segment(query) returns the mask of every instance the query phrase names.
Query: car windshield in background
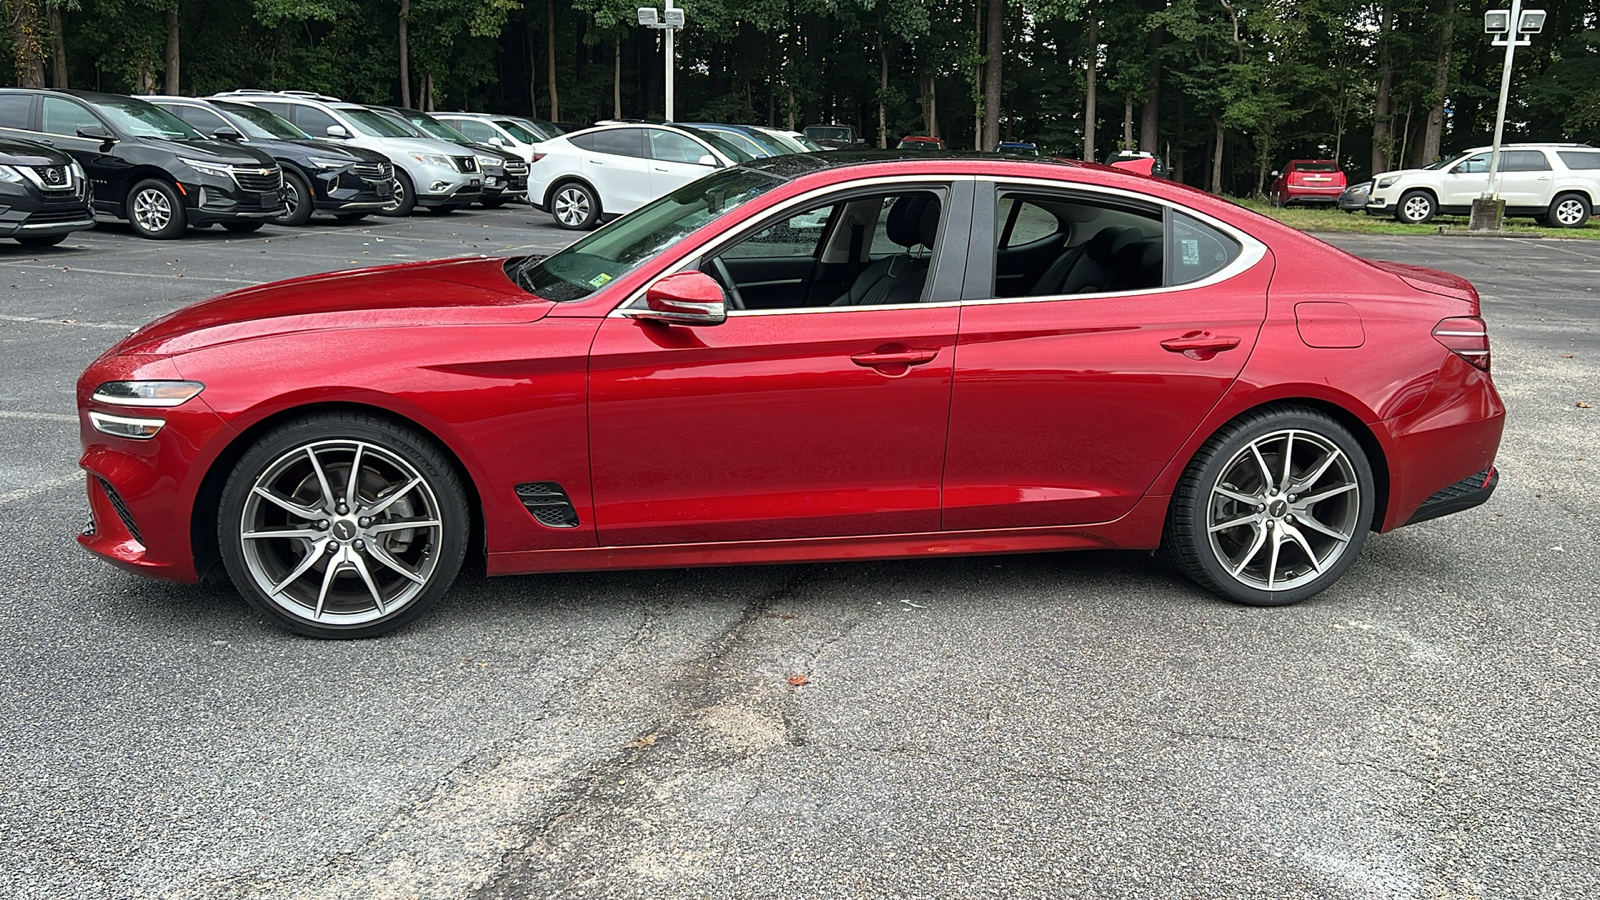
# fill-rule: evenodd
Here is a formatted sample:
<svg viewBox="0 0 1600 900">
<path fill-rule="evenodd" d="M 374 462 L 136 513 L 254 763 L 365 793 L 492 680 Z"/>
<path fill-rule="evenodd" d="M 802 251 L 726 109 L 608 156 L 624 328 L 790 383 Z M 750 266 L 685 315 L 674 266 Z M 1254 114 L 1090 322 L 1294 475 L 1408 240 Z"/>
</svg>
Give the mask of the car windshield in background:
<svg viewBox="0 0 1600 900">
<path fill-rule="evenodd" d="M 401 123 L 366 109 L 340 108 L 339 111 L 345 116 L 361 131 L 369 136 L 404 138 L 416 136 L 413 131 Z"/>
<path fill-rule="evenodd" d="M 493 120 L 494 124 L 500 127 L 517 140 L 527 144 L 539 143 L 550 138 L 535 134 L 514 121 L 506 120 Z"/>
<path fill-rule="evenodd" d="M 1337 172 L 1341 170 L 1335 162 L 1303 162 L 1295 164 L 1295 170 L 1301 172 Z"/>
<path fill-rule="evenodd" d="M 737 163 L 744 163 L 754 161 L 755 156 L 715 133 L 694 128 L 684 127 L 683 131 L 696 137 L 711 145 L 730 159 Z"/>
<path fill-rule="evenodd" d="M 420 115 L 400 114 L 408 121 L 417 128 L 429 135 L 452 143 L 463 144 L 471 144 L 471 140 L 445 123 L 426 115 Z"/>
<path fill-rule="evenodd" d="M 98 97 L 93 104 L 95 108 L 107 116 L 120 131 L 136 136 L 175 139 L 202 139 L 203 135 L 187 123 L 163 109 L 144 101 L 132 98 L 102 99 Z"/>
<path fill-rule="evenodd" d="M 774 175 L 741 168 L 724 170 L 684 186 L 652 202 L 541 261 L 514 262 L 508 272 L 526 291 L 548 300 L 563 302 L 581 299 L 630 272 L 703 225 L 784 182 Z"/>
<path fill-rule="evenodd" d="M 267 110 L 245 104 L 217 104 L 219 108 L 230 114 L 235 120 L 239 120 L 246 137 L 257 139 L 305 140 L 311 137 L 285 119 Z"/>
<path fill-rule="evenodd" d="M 824 140 L 847 141 L 851 137 L 849 129 L 845 127 L 825 127 L 815 126 L 807 129 L 806 135 L 815 140 Z"/>
</svg>

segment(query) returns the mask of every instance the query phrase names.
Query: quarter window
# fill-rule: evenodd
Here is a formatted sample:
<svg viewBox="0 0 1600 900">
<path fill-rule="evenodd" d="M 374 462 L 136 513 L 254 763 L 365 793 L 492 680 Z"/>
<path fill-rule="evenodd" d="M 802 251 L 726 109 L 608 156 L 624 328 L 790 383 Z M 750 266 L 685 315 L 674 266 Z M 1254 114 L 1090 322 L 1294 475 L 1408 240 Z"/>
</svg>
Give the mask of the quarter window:
<svg viewBox="0 0 1600 900">
<path fill-rule="evenodd" d="M 1172 214 L 1169 235 L 1167 285 L 1172 286 L 1200 281 L 1221 270 L 1237 258 L 1242 249 L 1237 241 L 1217 230 L 1185 214 L 1176 212 Z"/>
<path fill-rule="evenodd" d="M 1572 151 L 1558 151 L 1557 154 L 1561 160 L 1570 170 L 1600 170 L 1600 152 Z"/>
</svg>

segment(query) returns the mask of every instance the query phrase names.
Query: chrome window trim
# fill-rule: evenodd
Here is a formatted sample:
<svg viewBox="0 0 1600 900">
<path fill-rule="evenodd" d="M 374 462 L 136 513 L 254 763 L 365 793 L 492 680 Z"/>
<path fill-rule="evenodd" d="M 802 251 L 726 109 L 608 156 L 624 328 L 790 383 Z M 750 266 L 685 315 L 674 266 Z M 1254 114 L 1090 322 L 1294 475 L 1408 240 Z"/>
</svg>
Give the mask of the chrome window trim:
<svg viewBox="0 0 1600 900">
<path fill-rule="evenodd" d="M 823 186 L 790 198 L 764 211 L 763 218 L 786 212 L 797 206 L 831 193 L 852 191 L 862 188 L 930 183 L 944 186 L 964 181 L 975 182 L 980 177 L 966 174 L 947 175 L 927 174 L 928 175 L 884 176 Z M 609 313 L 607 317 L 628 318 L 622 311 L 641 303 L 648 288 L 659 280 L 682 271 L 690 261 L 719 251 L 743 233 L 740 228 L 717 236 L 689 252 L 681 259 L 630 294 Z M 962 305 L 959 300 L 927 303 L 804 307 L 769 310 L 727 310 L 727 318 L 817 313 L 954 307 Z"/>
<path fill-rule="evenodd" d="M 1240 243 L 1242 251 L 1231 263 L 1206 278 L 1177 285 L 1135 290 L 1028 297 L 994 298 L 963 301 L 967 306 L 1046 302 L 1139 296 L 1149 296 L 1201 289 L 1226 281 L 1251 269 L 1267 255 L 1266 245 L 1235 227 L 1194 209 L 1166 199 L 1114 187 L 1031 178 L 997 179 L 985 176 L 978 179 L 994 185 L 997 196 L 1006 189 L 1019 186 L 1098 194 L 1152 205 L 1182 213 L 1227 235 Z M 1168 234 L 1163 215 L 1162 241 L 1164 254 Z"/>
</svg>

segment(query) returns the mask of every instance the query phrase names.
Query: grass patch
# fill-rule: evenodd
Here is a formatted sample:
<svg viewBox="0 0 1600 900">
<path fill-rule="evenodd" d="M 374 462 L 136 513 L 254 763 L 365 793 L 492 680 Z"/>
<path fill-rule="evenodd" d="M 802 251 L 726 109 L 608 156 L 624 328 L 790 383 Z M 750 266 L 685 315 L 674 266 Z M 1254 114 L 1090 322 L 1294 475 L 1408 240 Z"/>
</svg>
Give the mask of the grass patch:
<svg viewBox="0 0 1600 900">
<path fill-rule="evenodd" d="M 1410 225 L 1399 222 L 1390 217 L 1371 217 L 1362 212 L 1348 213 L 1329 206 L 1274 208 L 1263 201 L 1240 198 L 1229 198 L 1239 205 L 1300 230 L 1311 232 L 1356 233 L 1394 235 L 1438 235 L 1443 226 L 1452 231 L 1465 232 L 1469 223 L 1466 216 L 1439 215 L 1427 225 Z M 1502 235 L 1524 237 L 1600 240 L 1600 218 L 1592 219 L 1584 227 L 1568 229 L 1539 226 L 1530 219 L 1511 218 L 1504 221 Z"/>
</svg>

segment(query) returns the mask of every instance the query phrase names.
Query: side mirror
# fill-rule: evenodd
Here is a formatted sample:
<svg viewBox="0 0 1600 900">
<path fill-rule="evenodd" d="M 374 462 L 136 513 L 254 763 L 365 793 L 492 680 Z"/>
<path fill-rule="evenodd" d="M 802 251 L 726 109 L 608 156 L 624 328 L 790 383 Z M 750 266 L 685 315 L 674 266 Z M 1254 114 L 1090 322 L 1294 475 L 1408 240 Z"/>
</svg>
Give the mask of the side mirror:
<svg viewBox="0 0 1600 900">
<path fill-rule="evenodd" d="M 687 271 L 661 278 L 646 289 L 644 308 L 627 309 L 622 312 L 627 317 L 671 324 L 696 325 L 717 325 L 726 321 L 726 298 L 722 287 L 711 277 L 700 271 Z"/>
<path fill-rule="evenodd" d="M 715 157 L 709 154 L 704 154 L 697 161 L 698 165 L 710 167 L 718 167 L 719 164 Z"/>
<path fill-rule="evenodd" d="M 230 127 L 222 127 L 217 129 L 213 133 L 213 137 L 218 140 L 231 141 L 243 141 L 243 135 L 238 131 Z"/>
<path fill-rule="evenodd" d="M 490 136 L 489 143 L 494 146 L 503 148 L 508 145 L 503 138 L 499 136 Z"/>
<path fill-rule="evenodd" d="M 97 140 L 108 143 L 114 142 L 116 139 L 107 129 L 100 125 L 87 125 L 77 129 L 77 135 L 80 137 L 93 140 Z"/>
<path fill-rule="evenodd" d="M 326 127 L 325 132 L 327 136 L 340 139 L 349 139 L 349 133 L 342 125 L 334 124 Z"/>
<path fill-rule="evenodd" d="M 1280 176 L 1280 170 L 1274 170 L 1270 173 L 1270 177 L 1275 178 Z"/>
</svg>

